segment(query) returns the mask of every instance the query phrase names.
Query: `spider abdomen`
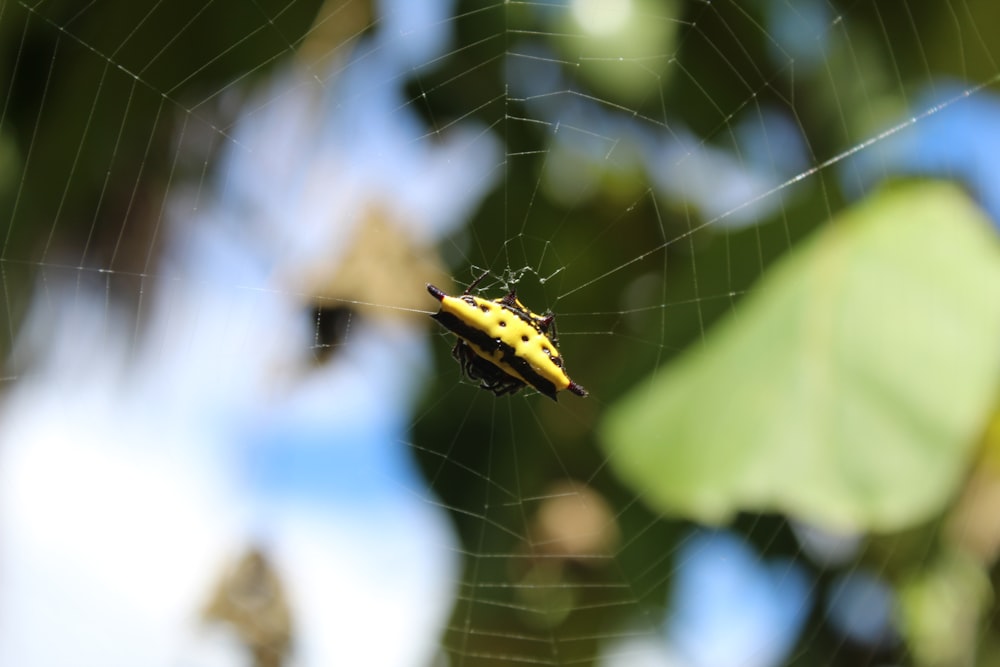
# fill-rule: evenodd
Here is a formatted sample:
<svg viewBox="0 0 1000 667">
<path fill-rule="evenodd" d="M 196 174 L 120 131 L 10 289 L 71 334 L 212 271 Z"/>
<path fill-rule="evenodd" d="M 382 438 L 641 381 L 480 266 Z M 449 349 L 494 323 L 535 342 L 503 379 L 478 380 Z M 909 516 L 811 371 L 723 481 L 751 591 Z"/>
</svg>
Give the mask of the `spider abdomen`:
<svg viewBox="0 0 1000 667">
<path fill-rule="evenodd" d="M 537 315 L 528 310 L 517 299 L 513 290 L 502 298 L 491 301 L 468 293 L 478 280 L 462 296 L 451 297 L 429 283 L 426 288 L 441 304 L 440 310 L 431 316 L 459 338 L 453 352 L 467 376 L 498 395 L 517 392 L 526 385 L 555 400 L 558 391 L 567 390 L 584 397 L 588 392 L 569 378 L 562 358 L 554 342 L 546 333 L 553 324 L 553 317 Z"/>
</svg>

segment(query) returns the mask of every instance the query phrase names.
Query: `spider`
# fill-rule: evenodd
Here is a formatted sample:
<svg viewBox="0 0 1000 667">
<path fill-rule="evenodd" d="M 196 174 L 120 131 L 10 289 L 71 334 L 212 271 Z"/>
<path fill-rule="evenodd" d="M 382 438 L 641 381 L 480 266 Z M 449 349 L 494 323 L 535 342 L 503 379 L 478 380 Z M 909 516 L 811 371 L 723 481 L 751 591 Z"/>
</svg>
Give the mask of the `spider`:
<svg viewBox="0 0 1000 667">
<path fill-rule="evenodd" d="M 587 391 L 568 377 L 563 359 L 556 347 L 554 315 L 539 315 L 531 311 L 519 301 L 513 288 L 504 296 L 490 301 L 470 293 L 486 276 L 487 272 L 480 276 L 459 296 L 450 296 L 435 286 L 427 284 L 428 292 L 441 302 L 440 310 L 431 316 L 459 338 L 451 352 L 467 377 L 498 396 L 516 393 L 527 385 L 556 401 L 558 391 L 567 390 L 579 396 L 588 396 Z"/>
</svg>

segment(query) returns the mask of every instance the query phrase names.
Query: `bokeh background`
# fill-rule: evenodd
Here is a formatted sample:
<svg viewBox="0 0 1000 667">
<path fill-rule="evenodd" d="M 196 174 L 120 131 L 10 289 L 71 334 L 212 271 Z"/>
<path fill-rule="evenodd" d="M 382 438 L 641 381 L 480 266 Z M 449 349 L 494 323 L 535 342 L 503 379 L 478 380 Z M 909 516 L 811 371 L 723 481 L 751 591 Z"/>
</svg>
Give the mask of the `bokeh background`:
<svg viewBox="0 0 1000 667">
<path fill-rule="evenodd" d="M 695 666 L 1000 664 L 996 560 L 1000 543 L 1000 182 L 1000 7 L 986 0 L 923 2 L 565 0 L 490 3 L 453 0 L 237 0 L 152 2 L 32 0 L 0 3 L 0 286 L 0 665 L 496 665 Z M 533 311 L 553 311 L 569 373 L 591 396 L 492 395 L 460 377 L 450 335 L 434 326 L 427 282 L 456 294 L 487 271 L 476 292 L 495 299 L 513 288 Z"/>
</svg>

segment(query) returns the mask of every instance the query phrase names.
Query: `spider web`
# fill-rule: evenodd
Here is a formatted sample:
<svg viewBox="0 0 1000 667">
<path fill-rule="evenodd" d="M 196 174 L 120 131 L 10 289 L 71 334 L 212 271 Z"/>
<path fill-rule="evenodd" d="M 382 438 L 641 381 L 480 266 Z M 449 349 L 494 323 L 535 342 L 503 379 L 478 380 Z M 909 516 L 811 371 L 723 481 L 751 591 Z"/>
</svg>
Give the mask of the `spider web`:
<svg viewBox="0 0 1000 667">
<path fill-rule="evenodd" d="M 654 488 L 623 473 L 624 448 L 601 435 L 608 413 L 692 349 L 708 349 L 715 327 L 753 312 L 745 304 L 771 269 L 886 181 L 916 175 L 956 179 L 995 221 L 1000 215 L 995 183 L 998 10 L 984 0 L 853 2 L 556 1 L 495 3 L 224 0 L 188 3 L 38 0 L 0 3 L 4 99 L 0 115 L 0 281 L 3 293 L 3 539 L 0 628 L 2 664 L 178 664 L 595 665 L 966 664 L 995 662 L 998 649 L 991 593 L 995 548 L 961 551 L 940 535 L 991 536 L 992 520 L 967 518 L 998 487 L 968 457 L 969 476 L 937 510 L 884 530 L 868 524 L 846 530 L 747 505 L 716 524 L 680 506 L 667 507 Z M 497 299 L 512 288 L 533 312 L 553 312 L 568 373 L 591 393 L 552 401 L 531 390 L 497 398 L 461 376 L 448 333 L 431 326 L 428 281 L 455 295 L 486 272 L 475 293 Z"/>
</svg>

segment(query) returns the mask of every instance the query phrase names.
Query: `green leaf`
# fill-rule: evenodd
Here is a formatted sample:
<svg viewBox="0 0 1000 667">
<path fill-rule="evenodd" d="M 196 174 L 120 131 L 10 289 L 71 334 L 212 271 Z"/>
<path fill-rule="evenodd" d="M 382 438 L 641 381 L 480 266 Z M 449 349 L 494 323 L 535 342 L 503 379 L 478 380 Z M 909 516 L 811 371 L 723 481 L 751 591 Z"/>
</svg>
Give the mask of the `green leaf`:
<svg viewBox="0 0 1000 667">
<path fill-rule="evenodd" d="M 951 184 L 910 183 L 878 194 L 836 219 L 773 266 L 732 315 L 714 327 L 705 340 L 610 408 L 599 432 L 614 470 L 658 511 L 708 522 L 723 522 L 739 511 L 778 512 L 838 529 L 896 530 L 937 514 L 955 491 L 996 397 L 1000 376 L 1000 242 L 981 212 Z"/>
<path fill-rule="evenodd" d="M 988 664 L 975 660 L 982 637 L 983 620 L 993 604 L 993 591 L 988 573 L 979 562 L 962 552 L 945 550 L 937 555 L 925 566 L 913 572 L 902 581 L 898 590 L 898 610 L 907 648 L 913 655 L 913 664 L 930 666 Z"/>
</svg>

